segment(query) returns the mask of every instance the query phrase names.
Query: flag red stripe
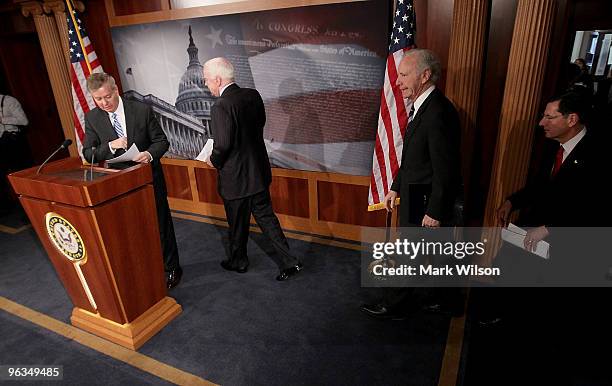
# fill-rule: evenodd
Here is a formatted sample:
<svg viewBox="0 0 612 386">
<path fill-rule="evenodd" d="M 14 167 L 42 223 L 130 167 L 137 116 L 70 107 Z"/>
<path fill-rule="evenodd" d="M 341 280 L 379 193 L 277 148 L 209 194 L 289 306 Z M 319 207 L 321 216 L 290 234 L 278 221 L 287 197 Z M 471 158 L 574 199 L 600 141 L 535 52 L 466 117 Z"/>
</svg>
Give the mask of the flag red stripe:
<svg viewBox="0 0 612 386">
<path fill-rule="evenodd" d="M 85 141 L 84 140 L 84 131 L 78 116 L 75 110 L 73 108 L 73 118 L 75 126 L 75 130 L 77 135 L 81 142 Z"/>
<path fill-rule="evenodd" d="M 395 154 L 395 150 L 393 144 L 393 138 L 392 128 L 387 126 L 387 122 L 384 122 L 385 127 L 385 131 L 384 135 L 386 135 L 388 144 L 385 148 L 385 152 L 389 154 L 389 159 L 390 166 L 397 165 L 397 160 Z M 387 163 L 383 153 L 377 155 L 380 167 L 380 174 L 384 191 L 383 193 L 386 194 L 388 190 Z M 388 110 L 381 105 L 381 110 L 385 110 L 388 118 Z M 383 147 L 381 142 L 380 146 L 381 152 Z M 380 142 L 380 137 L 376 139 Z M 379 133 L 380 136 L 383 133 Z"/>
<path fill-rule="evenodd" d="M 408 119 L 403 97 L 401 91 L 399 87 L 393 87 L 393 90 L 396 103 L 397 113 L 397 117 L 399 125 L 399 130 L 403 139 Z M 390 73 L 392 71 L 394 79 L 397 79 L 398 75 L 395 64 L 392 69 L 389 69 Z M 412 47 L 408 47 L 403 50 L 404 52 L 410 49 Z"/>
<path fill-rule="evenodd" d="M 86 61 L 84 60 L 82 60 L 79 62 L 83 71 L 83 73 L 86 79 L 89 77 L 90 73 L 89 66 L 88 68 Z M 85 86 L 84 84 L 83 86 Z"/>
<path fill-rule="evenodd" d="M 398 163 L 393 130 L 393 127 L 391 119 L 391 113 L 385 97 L 384 93 L 381 102 L 381 114 L 382 115 L 387 137 L 390 167 L 393 172 L 399 168 Z M 389 83 L 393 89 L 397 78 L 397 74 L 395 70 L 395 64 L 393 55 L 388 55 L 387 64 Z M 403 100 L 400 100 L 402 109 L 403 107 Z M 397 98 L 395 95 L 396 102 L 396 109 L 397 107 Z M 400 121 L 400 131 L 402 126 Z M 386 184 L 386 178 L 385 180 L 385 186 Z M 395 90 L 393 90 L 395 94 Z"/>
<path fill-rule="evenodd" d="M 377 138 L 377 142 L 375 148 L 375 153 L 376 157 L 377 165 L 375 163 L 374 167 L 378 167 L 379 172 L 381 180 L 383 191 L 379 193 L 379 197 L 387 194 L 389 188 L 387 182 L 386 164 L 384 155 L 386 149 L 383 149 L 382 145 L 379 138 Z"/>
<path fill-rule="evenodd" d="M 73 67 L 70 72 L 71 72 L 71 77 L 73 89 L 76 95 L 80 105 L 84 113 L 88 112 L 89 111 L 89 107 L 84 94 L 75 71 L 74 67 Z"/>
<path fill-rule="evenodd" d="M 370 187 L 370 191 L 372 198 L 373 202 L 377 203 L 381 201 L 379 197 L 379 195 L 378 190 L 376 184 L 376 179 L 373 172 L 371 175 Z M 377 165 L 373 165 L 374 168 Z"/>
</svg>

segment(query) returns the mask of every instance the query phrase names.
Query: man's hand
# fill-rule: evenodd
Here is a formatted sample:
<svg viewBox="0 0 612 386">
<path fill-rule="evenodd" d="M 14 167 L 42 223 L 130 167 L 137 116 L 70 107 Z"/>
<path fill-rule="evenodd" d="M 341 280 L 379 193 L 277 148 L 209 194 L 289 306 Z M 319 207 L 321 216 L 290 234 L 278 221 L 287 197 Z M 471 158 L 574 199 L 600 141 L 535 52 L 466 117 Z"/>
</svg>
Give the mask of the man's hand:
<svg viewBox="0 0 612 386">
<path fill-rule="evenodd" d="M 121 137 L 117 139 L 110 142 L 110 146 L 115 150 L 122 149 L 127 149 L 127 137 Z"/>
<path fill-rule="evenodd" d="M 151 162 L 151 156 L 149 152 L 148 151 L 144 151 L 144 152 L 137 153 L 139 154 L 132 160 L 135 162 L 143 163 L 147 163 Z"/>
<path fill-rule="evenodd" d="M 384 200 L 385 208 L 386 208 L 388 212 L 392 212 L 395 207 L 395 203 L 397 196 L 397 192 L 393 191 L 394 190 L 389 190 L 389 191 L 385 197 L 384 196 Z"/>
<path fill-rule="evenodd" d="M 505 200 L 503 204 L 498 208 L 496 213 L 497 219 L 497 226 L 500 226 L 505 227 L 508 225 L 508 221 L 510 214 L 512 211 L 512 204 L 509 200 Z"/>
<path fill-rule="evenodd" d="M 422 224 L 423 227 L 432 228 L 438 228 L 440 225 L 440 221 L 432 218 L 427 215 L 426 215 L 423 217 Z"/>
<path fill-rule="evenodd" d="M 527 233 L 524 240 L 524 247 L 527 251 L 534 252 L 537 248 L 538 242 L 542 240 L 549 235 L 549 233 L 545 226 L 541 226 L 536 228 L 530 229 Z"/>
<path fill-rule="evenodd" d="M 209 159 L 205 161 L 207 165 L 213 168 L 215 168 L 214 166 L 210 160 L 211 159 Z"/>
</svg>

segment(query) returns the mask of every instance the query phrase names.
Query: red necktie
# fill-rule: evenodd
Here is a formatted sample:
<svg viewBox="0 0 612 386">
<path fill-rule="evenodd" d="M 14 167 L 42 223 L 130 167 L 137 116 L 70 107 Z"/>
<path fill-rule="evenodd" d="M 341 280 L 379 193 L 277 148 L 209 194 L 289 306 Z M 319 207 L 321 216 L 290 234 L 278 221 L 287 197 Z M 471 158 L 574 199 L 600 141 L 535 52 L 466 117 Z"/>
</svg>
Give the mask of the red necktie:
<svg viewBox="0 0 612 386">
<path fill-rule="evenodd" d="M 558 172 L 562 164 L 563 160 L 563 154 L 564 148 L 560 144 L 558 151 L 557 150 L 554 166 L 552 172 L 552 176 L 554 177 Z"/>
</svg>

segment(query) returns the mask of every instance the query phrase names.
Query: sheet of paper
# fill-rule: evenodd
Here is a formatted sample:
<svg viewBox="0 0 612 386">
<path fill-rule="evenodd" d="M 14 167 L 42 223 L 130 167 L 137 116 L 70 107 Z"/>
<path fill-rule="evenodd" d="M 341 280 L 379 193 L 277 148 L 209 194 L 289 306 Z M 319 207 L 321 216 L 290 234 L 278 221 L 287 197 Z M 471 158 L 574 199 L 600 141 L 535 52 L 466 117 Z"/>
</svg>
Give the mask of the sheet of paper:
<svg viewBox="0 0 612 386">
<path fill-rule="evenodd" d="M 214 142 L 213 138 L 209 138 L 201 151 L 195 159 L 204 162 L 208 162 L 210 161 L 210 157 L 212 153 Z"/>
<path fill-rule="evenodd" d="M 136 156 L 140 153 L 140 151 L 135 144 L 131 144 L 133 145 L 123 154 L 119 156 L 106 161 L 106 162 L 110 164 L 114 163 L 125 162 L 133 161 Z"/>
<path fill-rule="evenodd" d="M 516 246 L 520 248 L 524 249 L 524 241 L 527 231 L 511 223 L 510 223 L 507 228 L 502 229 L 501 236 L 503 240 Z M 545 259 L 549 259 L 549 248 L 550 246 L 548 242 L 542 240 L 538 242 L 535 252 L 531 252 Z"/>
</svg>

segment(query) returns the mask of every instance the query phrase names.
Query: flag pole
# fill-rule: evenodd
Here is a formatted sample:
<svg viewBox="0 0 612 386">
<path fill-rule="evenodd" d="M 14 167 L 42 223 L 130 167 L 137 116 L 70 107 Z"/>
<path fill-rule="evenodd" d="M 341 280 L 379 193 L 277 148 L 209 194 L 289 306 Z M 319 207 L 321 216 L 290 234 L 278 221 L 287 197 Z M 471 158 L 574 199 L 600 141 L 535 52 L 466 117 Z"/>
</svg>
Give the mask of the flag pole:
<svg viewBox="0 0 612 386">
<path fill-rule="evenodd" d="M 72 20 L 75 27 L 75 28 L 79 42 L 81 46 L 81 50 L 83 51 L 84 59 L 91 75 L 92 71 L 87 52 L 85 51 L 85 47 L 81 34 L 79 30 L 79 26 L 76 21 L 73 10 L 72 2 L 71 0 L 67 0 L 66 3 L 69 10 L 70 16 Z"/>
</svg>

